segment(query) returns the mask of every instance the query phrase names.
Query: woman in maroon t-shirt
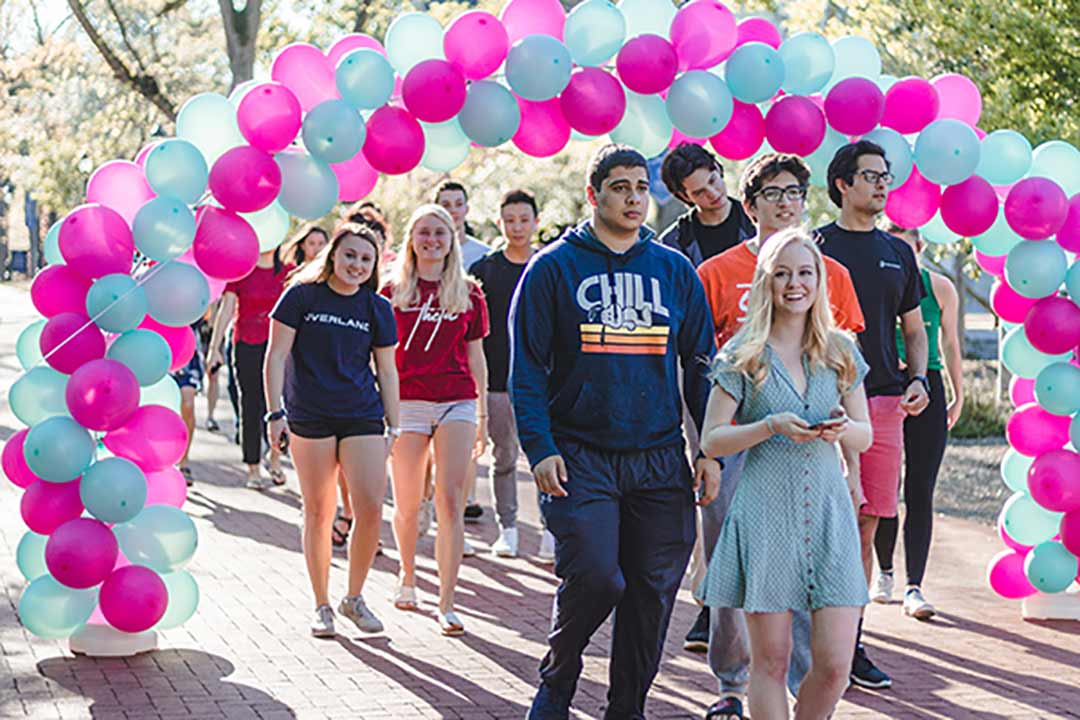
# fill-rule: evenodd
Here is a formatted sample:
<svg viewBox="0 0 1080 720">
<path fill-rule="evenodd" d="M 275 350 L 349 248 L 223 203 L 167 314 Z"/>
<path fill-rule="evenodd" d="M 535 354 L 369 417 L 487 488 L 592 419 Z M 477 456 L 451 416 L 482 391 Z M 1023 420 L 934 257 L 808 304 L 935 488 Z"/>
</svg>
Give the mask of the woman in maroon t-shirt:
<svg viewBox="0 0 1080 720">
<path fill-rule="evenodd" d="M 436 512 L 438 523 L 436 554 L 440 584 L 438 618 L 444 635 L 463 635 L 463 624 L 454 611 L 454 597 L 464 544 L 464 512 L 466 477 L 470 459 L 482 453 L 486 442 L 486 393 L 476 391 L 485 388 L 487 371 L 482 342 L 489 329 L 486 303 L 478 284 L 463 273 L 460 248 L 455 238 L 453 221 L 445 209 L 431 203 L 415 210 L 406 227 L 405 244 L 390 283 L 381 292 L 392 300 L 398 333 L 396 360 L 400 378 L 401 436 L 394 446 L 392 460 L 395 510 L 394 531 L 402 562 L 395 604 L 399 609 L 416 609 L 415 568 L 418 511 L 423 493 L 429 442 L 433 441 L 436 472 Z"/>
</svg>

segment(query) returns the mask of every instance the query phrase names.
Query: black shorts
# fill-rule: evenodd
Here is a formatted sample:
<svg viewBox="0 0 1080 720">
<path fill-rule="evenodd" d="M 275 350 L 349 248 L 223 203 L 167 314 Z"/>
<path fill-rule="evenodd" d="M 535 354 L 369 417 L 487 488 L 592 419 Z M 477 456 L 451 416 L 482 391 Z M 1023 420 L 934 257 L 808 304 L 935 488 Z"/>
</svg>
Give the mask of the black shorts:
<svg viewBox="0 0 1080 720">
<path fill-rule="evenodd" d="M 343 419 L 308 420 L 300 421 L 289 419 L 287 423 L 291 433 L 299 437 L 309 439 L 319 439 L 331 437 L 335 437 L 339 440 L 356 436 L 382 436 L 385 432 L 385 425 L 383 420 L 356 419 L 347 418 Z"/>
</svg>

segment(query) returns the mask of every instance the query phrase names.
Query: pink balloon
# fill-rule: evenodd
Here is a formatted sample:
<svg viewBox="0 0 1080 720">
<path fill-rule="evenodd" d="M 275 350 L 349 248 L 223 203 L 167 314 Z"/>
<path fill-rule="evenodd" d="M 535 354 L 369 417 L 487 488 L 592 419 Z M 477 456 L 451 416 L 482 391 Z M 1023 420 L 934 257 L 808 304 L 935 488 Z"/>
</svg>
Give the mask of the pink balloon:
<svg viewBox="0 0 1080 720">
<path fill-rule="evenodd" d="M 1033 546 L 1024 545 L 1019 543 L 1008 534 L 1003 521 L 1004 517 L 1003 514 L 998 517 L 997 523 L 997 528 L 999 536 L 1003 542 L 1007 547 L 1023 556 L 1030 552 Z"/>
<path fill-rule="evenodd" d="M 334 67 L 318 48 L 306 43 L 293 43 L 280 50 L 274 59 L 271 69 L 271 78 L 287 87 L 297 98 L 305 113 L 321 102 L 339 97 L 336 85 Z"/>
<path fill-rule="evenodd" d="M 114 210 L 99 204 L 86 204 L 76 208 L 64 219 L 59 232 L 58 243 L 61 254 L 68 266 L 86 276 L 95 279 L 109 274 L 130 272 L 134 255 L 134 243 L 130 227 L 123 217 Z"/>
<path fill-rule="evenodd" d="M 248 222 L 233 212 L 210 206 L 202 206 L 196 212 L 196 232 L 192 248 L 197 266 L 208 276 L 229 281 L 238 280 L 250 273 L 258 261 L 259 245 L 257 234 Z"/>
<path fill-rule="evenodd" d="M 329 65 L 332 69 L 336 69 L 337 65 L 344 56 L 353 51 L 361 49 L 372 49 L 385 57 L 387 52 L 380 41 L 368 35 L 361 33 L 355 33 L 344 36 L 336 41 L 326 53 Z"/>
<path fill-rule="evenodd" d="M 367 121 L 367 132 L 363 148 L 363 153 L 371 167 L 377 171 L 388 174 L 402 174 L 416 167 L 422 158 L 425 144 L 423 131 L 418 121 L 404 109 L 387 105 L 376 110 Z"/>
<path fill-rule="evenodd" d="M 1042 352 L 1055 355 L 1071 351 L 1080 341 L 1080 307 L 1067 298 L 1055 295 L 1037 300 L 1028 311 L 1024 320 L 1025 334 L 1034 348 Z"/>
<path fill-rule="evenodd" d="M 538 34 L 550 35 L 563 41 L 563 31 L 566 19 L 566 15 L 560 0 L 510 0 L 503 8 L 499 17 L 507 33 L 509 46 L 527 35 Z"/>
<path fill-rule="evenodd" d="M 368 195 L 374 188 L 378 181 L 379 173 L 371 166 L 362 152 L 359 152 L 351 159 L 341 163 L 331 164 L 331 168 L 338 180 L 339 192 L 339 201 L 349 203 L 357 201 Z"/>
<path fill-rule="evenodd" d="M 586 135 L 599 135 L 610 132 L 619 124 L 625 112 L 626 104 L 625 92 L 617 79 L 604 70 L 595 67 L 577 68 L 572 74 L 570 82 L 559 98 L 563 115 L 570 127 Z"/>
<path fill-rule="evenodd" d="M 885 106 L 885 98 L 877 84 L 869 79 L 858 77 L 852 77 L 840 81 L 828 93 L 825 99 L 825 113 L 829 124 L 840 133 L 848 135 L 862 135 L 874 129 L 882 117 Z"/>
<path fill-rule="evenodd" d="M 675 78 L 678 68 L 678 58 L 674 46 L 665 38 L 651 34 L 641 34 L 627 41 L 616 57 L 616 66 L 619 78 L 627 88 L 640 94 L 651 94 L 668 89 Z"/>
<path fill-rule="evenodd" d="M 675 148 L 680 145 L 688 143 L 697 145 L 703 147 L 708 142 L 708 138 L 693 138 L 683 133 L 676 128 L 673 128 L 672 137 L 669 143 L 669 148 Z"/>
<path fill-rule="evenodd" d="M 1030 457 L 1036 457 L 1052 451 L 1061 449 L 1069 440 L 1069 428 L 1070 418 L 1066 416 L 1059 416 L 1049 413 L 1036 403 L 1031 403 L 1017 408 L 1006 423 L 1006 437 L 1015 450 L 1021 454 Z"/>
<path fill-rule="evenodd" d="M 188 326 L 173 327 L 163 325 L 147 315 L 138 327 L 155 332 L 163 338 L 169 346 L 172 354 L 172 362 L 170 366 L 170 371 L 176 371 L 188 364 L 193 356 L 196 348 L 196 342 L 194 332 Z"/>
<path fill-rule="evenodd" d="M 28 486 L 20 501 L 20 512 L 23 520 L 30 530 L 43 535 L 49 535 L 57 528 L 67 522 L 80 516 L 84 509 L 80 494 L 80 478 L 68 482 L 56 483 L 39 480 Z"/>
<path fill-rule="evenodd" d="M 155 140 L 143 146 L 136 155 L 134 161 L 139 167 L 144 168 L 146 159 L 150 152 L 162 141 L 160 140 Z"/>
<path fill-rule="evenodd" d="M 87 185 L 86 198 L 89 203 L 98 203 L 114 210 L 121 215 L 129 226 L 140 208 L 149 200 L 156 196 L 146 179 L 142 166 L 128 160 L 113 160 L 98 167 L 90 177 Z"/>
<path fill-rule="evenodd" d="M 445 60 L 431 59 L 419 63 L 412 68 L 405 77 L 402 88 L 402 96 L 406 107 L 413 116 L 419 120 L 434 123 L 444 122 L 454 117 L 463 108 L 466 98 L 466 78 L 460 69 Z"/>
<path fill-rule="evenodd" d="M 106 447 L 116 455 L 130 460 L 146 472 L 154 472 L 173 465 L 181 459 L 186 448 L 188 436 L 187 429 L 179 414 L 168 408 L 158 405 L 148 405 L 138 408 L 126 424 L 122 427 L 107 433 L 103 440 Z"/>
<path fill-rule="evenodd" d="M 940 208 L 941 198 L 941 190 L 939 186 L 924 178 L 917 168 L 913 168 L 908 180 L 898 188 L 889 193 L 886 204 L 886 215 L 898 225 L 908 228 L 917 228 L 929 222 Z"/>
<path fill-rule="evenodd" d="M 93 587 L 104 581 L 113 570 L 119 549 L 118 542 L 109 527 L 98 519 L 80 517 L 71 520 L 58 527 L 50 536 L 45 547 L 45 561 L 49 571 L 57 581 L 68 587 L 80 589 Z"/>
<path fill-rule="evenodd" d="M 26 464 L 23 449 L 24 442 L 29 429 L 25 428 L 15 433 L 4 445 L 0 462 L 4 474 L 12 483 L 21 488 L 26 488 L 40 479 L 32 472 Z"/>
<path fill-rule="evenodd" d="M 1031 496 L 1040 506 L 1055 512 L 1068 512 L 1080 510 L 1080 454 L 1067 449 L 1060 449 L 1048 452 L 1037 457 L 1028 472 L 1028 486 Z"/>
<path fill-rule="evenodd" d="M 937 119 L 953 118 L 958 119 L 973 127 L 977 124 L 981 115 L 982 101 L 978 87 L 968 78 L 959 74 L 951 73 L 937 76 L 931 82 L 938 93 L 940 100 L 940 107 Z"/>
<path fill-rule="evenodd" d="M 1000 318 L 1008 322 L 1023 323 L 1027 313 L 1038 300 L 1019 295 L 1003 280 L 998 280 L 992 285 L 990 297 L 993 310 Z"/>
<path fill-rule="evenodd" d="M 1061 521 L 1060 528 L 1060 538 L 1063 545 L 1073 554 L 1080 556 L 1080 511 L 1074 511 L 1065 513 Z"/>
<path fill-rule="evenodd" d="M 776 49 L 780 47 L 782 37 L 779 31 L 772 22 L 765 18 L 756 16 L 747 18 L 738 23 L 736 47 L 740 46 L 748 42 L 762 42 Z"/>
<path fill-rule="evenodd" d="M 728 56 L 735 47 L 738 36 L 737 24 L 733 13 L 722 3 L 717 0 L 693 0 L 677 11 L 670 28 L 670 38 L 678 53 L 680 70 L 712 68 Z"/>
<path fill-rule="evenodd" d="M 86 313 L 86 297 L 92 283 L 90 279 L 66 265 L 49 265 L 35 276 L 31 286 L 31 299 L 35 308 L 44 317 L 49 318 L 63 312 Z"/>
<path fill-rule="evenodd" d="M 571 135 L 571 129 L 562 112 L 560 100 L 556 98 L 538 102 L 530 101 L 518 97 L 517 101 L 521 112 L 521 122 L 511 141 L 517 148 L 529 156 L 542 158 L 555 155 L 565 147 Z"/>
<path fill-rule="evenodd" d="M 460 69 L 466 78 L 470 80 L 484 79 L 499 68 L 507 56 L 510 44 L 508 33 L 502 22 L 488 11 L 474 10 L 459 15 L 449 26 L 444 34 L 443 47 L 446 59 Z"/>
<path fill-rule="evenodd" d="M 1080 253 L 1080 193 L 1076 193 L 1069 201 L 1066 218 L 1062 226 L 1057 232 L 1056 240 L 1061 247 L 1069 252 Z"/>
<path fill-rule="evenodd" d="M 254 212 L 264 208 L 274 201 L 280 191 L 282 179 L 280 169 L 271 154 L 251 146 L 240 146 L 228 150 L 215 161 L 209 175 L 209 189 L 222 206 L 235 212 Z"/>
<path fill-rule="evenodd" d="M 146 473 L 147 485 L 147 494 L 146 505 L 162 504 L 180 508 L 186 500 L 187 494 L 186 480 L 176 467 L 170 466 L 155 472 Z"/>
<path fill-rule="evenodd" d="M 1005 550 L 995 555 L 989 564 L 987 574 L 987 581 L 991 589 L 1000 596 L 1006 599 L 1021 599 L 1034 595 L 1037 591 L 1031 584 L 1024 570 L 1025 556 L 1012 550 Z"/>
<path fill-rule="evenodd" d="M 1006 219 L 1010 227 L 1023 238 L 1037 240 L 1047 238 L 1056 233 L 1063 227 L 1070 212 L 1070 202 L 1061 187 L 1051 180 L 1040 177 L 1031 177 L 1018 181 L 1009 192 L 1004 205 Z"/>
<path fill-rule="evenodd" d="M 977 263 L 982 270 L 994 276 L 999 278 L 1003 276 L 1005 263 L 1007 259 L 1007 254 L 996 256 L 987 255 L 976 249 L 974 252 Z"/>
<path fill-rule="evenodd" d="M 72 373 L 65 390 L 66 403 L 73 418 L 81 425 L 91 430 L 104 431 L 112 430 L 125 424 L 139 406 L 140 398 L 140 386 L 133 372 L 121 363 L 110 359 L 101 359 L 88 362 Z"/>
<path fill-rule="evenodd" d="M 998 216 L 999 206 L 996 194 L 989 182 L 975 174 L 960 183 L 947 187 L 941 195 L 941 214 L 944 224 L 950 229 L 963 237 L 970 237 L 984 233 L 992 226 Z"/>
<path fill-rule="evenodd" d="M 938 117 L 941 102 L 937 90 L 930 82 L 918 77 L 906 77 L 893 84 L 885 94 L 885 106 L 881 124 L 885 127 L 893 128 L 904 135 L 919 132 Z"/>
<path fill-rule="evenodd" d="M 1026 404 L 1036 402 L 1034 391 L 1035 382 L 1035 378 L 1022 378 L 1018 376 L 1013 376 L 1009 384 L 1009 389 L 1010 401 L 1014 407 L 1019 407 Z"/>
<path fill-rule="evenodd" d="M 771 106 L 765 117 L 765 136 L 770 145 L 778 152 L 805 156 L 810 154 L 820 146 L 826 131 L 825 112 L 811 99 L 801 96 L 788 95 L 782 97 Z"/>
<path fill-rule="evenodd" d="M 124 632 L 135 633 L 147 630 L 155 625 L 165 613 L 168 602 L 168 593 L 164 582 L 152 568 L 138 565 L 129 565 L 113 571 L 102 584 L 99 595 L 100 608 L 105 618 L 113 627 Z"/>
<path fill-rule="evenodd" d="M 58 314 L 47 321 L 42 331 L 40 339 L 40 349 L 48 364 L 59 372 L 69 375 L 87 362 L 104 357 L 106 349 L 104 336 L 100 329 L 90 321 L 86 313 L 66 312 Z"/>
<path fill-rule="evenodd" d="M 237 122 L 241 133 L 251 146 L 272 154 L 284 149 L 295 139 L 302 125 L 302 111 L 300 102 L 292 91 L 282 83 L 270 82 L 257 85 L 249 90 L 240 101 L 237 111 Z"/>
<path fill-rule="evenodd" d="M 733 160 L 743 160 L 750 157 L 759 150 L 765 138 L 765 122 L 760 111 L 756 105 L 734 100 L 733 112 L 727 127 L 709 139 L 713 147 L 722 157 Z"/>
</svg>

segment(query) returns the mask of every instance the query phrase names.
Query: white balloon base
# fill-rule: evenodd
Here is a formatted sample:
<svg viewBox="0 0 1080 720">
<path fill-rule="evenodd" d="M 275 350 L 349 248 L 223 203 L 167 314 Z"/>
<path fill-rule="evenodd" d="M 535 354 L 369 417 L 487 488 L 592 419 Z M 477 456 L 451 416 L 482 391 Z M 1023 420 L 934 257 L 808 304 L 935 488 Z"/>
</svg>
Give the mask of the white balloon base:
<svg viewBox="0 0 1080 720">
<path fill-rule="evenodd" d="M 1065 620 L 1080 621 L 1080 593 L 1075 583 L 1070 589 L 1065 592 L 1053 594 L 1045 594 L 1041 593 L 1024 599 L 1022 603 L 1022 615 L 1025 620 Z"/>
<path fill-rule="evenodd" d="M 158 635 L 156 631 L 150 630 L 139 633 L 128 633 L 120 631 L 108 625 L 89 624 L 69 638 L 69 648 L 72 654 L 96 657 L 127 657 L 158 649 Z"/>
</svg>

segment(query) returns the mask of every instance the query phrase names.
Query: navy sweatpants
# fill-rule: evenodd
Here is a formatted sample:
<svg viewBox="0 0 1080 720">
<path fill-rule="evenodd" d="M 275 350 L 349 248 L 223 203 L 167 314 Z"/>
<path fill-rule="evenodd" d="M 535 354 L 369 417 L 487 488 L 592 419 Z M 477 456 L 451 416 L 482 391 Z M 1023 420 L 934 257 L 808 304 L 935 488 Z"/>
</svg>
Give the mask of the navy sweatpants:
<svg viewBox="0 0 1080 720">
<path fill-rule="evenodd" d="M 556 573 L 562 581 L 555 598 L 552 629 L 548 637 L 550 648 L 541 664 L 542 682 L 572 696 L 582 668 L 582 654 L 595 630 L 615 611 L 606 720 L 643 720 L 646 695 L 656 674 L 676 595 L 695 541 L 694 501 L 691 474 L 682 445 L 635 452 L 606 451 L 567 440 L 555 441 L 567 466 L 567 497 L 542 496 L 541 508 L 547 527 L 556 539 Z"/>
</svg>

